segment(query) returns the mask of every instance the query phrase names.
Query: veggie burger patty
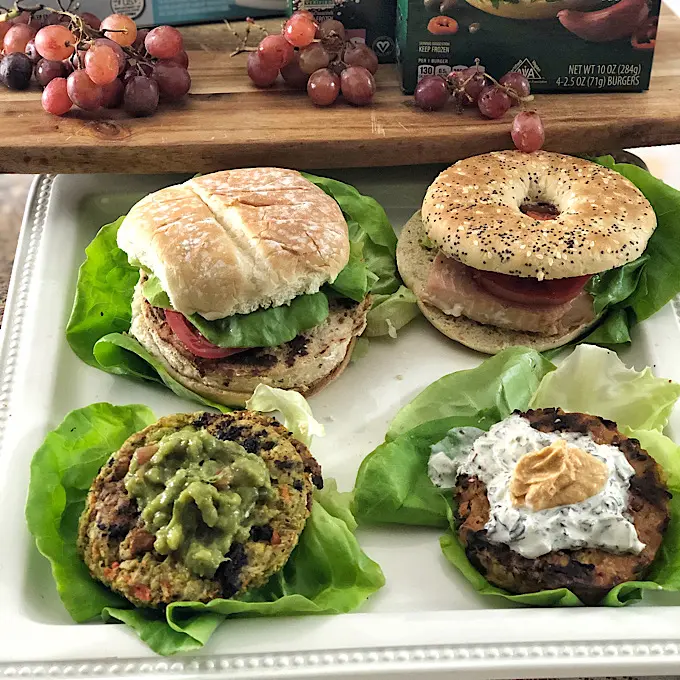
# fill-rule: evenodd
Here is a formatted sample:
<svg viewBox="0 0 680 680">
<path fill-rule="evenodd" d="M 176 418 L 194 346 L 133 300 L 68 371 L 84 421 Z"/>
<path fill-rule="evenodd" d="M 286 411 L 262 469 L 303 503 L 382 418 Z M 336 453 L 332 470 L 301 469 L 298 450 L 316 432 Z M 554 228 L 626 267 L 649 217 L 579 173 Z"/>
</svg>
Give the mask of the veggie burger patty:
<svg viewBox="0 0 680 680">
<path fill-rule="evenodd" d="M 90 489 L 79 526 L 78 549 L 92 576 L 138 606 L 161 607 L 176 601 L 209 601 L 216 598 L 233 598 L 262 585 L 286 564 L 303 530 L 311 509 L 313 486 L 322 488 L 321 468 L 308 450 L 273 418 L 243 410 L 227 414 L 196 413 L 170 415 L 130 437 L 100 470 Z M 145 521 L 137 499 L 128 489 L 141 489 L 139 499 L 147 486 L 164 491 L 142 503 L 152 518 Z M 217 541 L 224 536 L 235 536 L 224 555 L 217 553 L 217 569 L 204 562 L 222 545 Z M 210 471 L 210 475 L 198 481 L 188 475 L 183 461 L 194 457 L 194 475 Z M 259 472 L 263 473 L 261 483 L 253 490 L 242 480 Z M 173 435 L 171 452 L 161 462 L 156 460 L 164 451 Z M 243 511 L 241 506 L 249 496 L 257 500 Z M 174 492 L 174 504 L 169 509 L 163 505 Z M 262 524 L 250 524 L 255 516 L 269 520 Z M 232 462 L 221 470 L 221 460 Z M 218 454 L 205 457 L 204 450 Z M 219 447 L 229 447 L 225 454 Z M 215 528 L 222 531 L 216 538 Z"/>
<path fill-rule="evenodd" d="M 531 427 L 541 432 L 568 432 L 589 434 L 596 443 L 618 448 L 635 471 L 630 480 L 628 511 L 639 539 L 646 547 L 638 554 L 617 554 L 601 549 L 556 550 L 532 559 L 524 557 L 506 544 L 488 541 L 485 528 L 491 514 L 486 485 L 478 479 L 467 475 L 459 475 L 454 490 L 456 505 L 454 513 L 459 537 L 464 546 L 469 560 L 489 582 L 512 593 L 527 593 L 568 587 L 584 604 L 597 604 L 614 586 L 627 581 L 639 580 L 655 558 L 670 518 L 668 501 L 671 496 L 663 483 L 659 466 L 641 447 L 639 441 L 623 436 L 612 421 L 580 413 L 565 413 L 561 409 L 549 408 L 517 413 L 528 421 Z"/>
</svg>

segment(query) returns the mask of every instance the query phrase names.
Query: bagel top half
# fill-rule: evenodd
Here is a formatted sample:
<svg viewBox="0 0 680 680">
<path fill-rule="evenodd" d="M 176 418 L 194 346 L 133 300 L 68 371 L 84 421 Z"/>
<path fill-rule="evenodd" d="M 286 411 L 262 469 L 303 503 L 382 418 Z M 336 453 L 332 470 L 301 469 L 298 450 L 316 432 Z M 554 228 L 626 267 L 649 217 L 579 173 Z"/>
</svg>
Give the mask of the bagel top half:
<svg viewBox="0 0 680 680">
<path fill-rule="evenodd" d="M 446 255 L 476 269 L 541 280 L 574 277 L 594 274 L 621 266 L 638 258 L 644 251 L 657 223 L 654 211 L 642 192 L 630 181 L 615 171 L 583 159 L 542 151 L 529 154 L 516 151 L 502 151 L 476 156 L 460 161 L 441 173 L 427 191 L 422 208 L 422 215 L 427 237 Z M 558 212 L 554 219 L 538 220 L 520 211 L 523 204 L 550 203 Z"/>
</svg>

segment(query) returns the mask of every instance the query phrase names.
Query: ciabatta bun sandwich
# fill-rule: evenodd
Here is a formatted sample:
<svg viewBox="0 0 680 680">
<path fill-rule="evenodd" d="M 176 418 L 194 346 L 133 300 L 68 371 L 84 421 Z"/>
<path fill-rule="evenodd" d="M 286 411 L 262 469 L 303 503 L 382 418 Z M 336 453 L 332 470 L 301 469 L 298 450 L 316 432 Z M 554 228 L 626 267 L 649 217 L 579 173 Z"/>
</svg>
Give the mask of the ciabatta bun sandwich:
<svg viewBox="0 0 680 680">
<path fill-rule="evenodd" d="M 364 330 L 370 302 L 368 297 L 358 302 L 339 295 L 320 294 L 321 287 L 333 282 L 349 261 L 350 249 L 347 224 L 337 203 L 296 171 L 274 168 L 254 168 L 225 171 L 199 177 L 148 195 L 132 208 L 118 230 L 118 245 L 141 270 L 132 305 L 131 333 L 183 386 L 211 400 L 231 406 L 243 405 L 259 382 L 311 395 L 341 373 L 349 361 L 356 337 Z"/>
<path fill-rule="evenodd" d="M 631 262 L 641 255 L 657 225 L 655 211 L 638 188 L 621 174 L 590 161 L 548 152 L 526 154 L 515 150 L 480 155 L 458 162 L 440 174 L 427 191 L 421 213 L 417 213 L 402 230 L 397 249 L 397 265 L 405 283 L 416 294 L 421 311 L 436 328 L 449 337 L 475 350 L 493 354 L 509 346 L 522 345 L 542 351 L 562 346 L 580 336 L 597 323 L 599 317 L 587 288 L 592 277 Z"/>
</svg>

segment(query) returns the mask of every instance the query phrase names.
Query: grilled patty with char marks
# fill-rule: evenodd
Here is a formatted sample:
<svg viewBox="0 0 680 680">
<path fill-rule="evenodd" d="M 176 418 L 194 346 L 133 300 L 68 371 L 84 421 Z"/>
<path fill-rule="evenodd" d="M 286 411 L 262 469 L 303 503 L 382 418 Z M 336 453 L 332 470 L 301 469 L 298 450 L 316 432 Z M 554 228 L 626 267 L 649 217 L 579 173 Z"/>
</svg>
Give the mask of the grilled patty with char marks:
<svg viewBox="0 0 680 680">
<path fill-rule="evenodd" d="M 641 579 L 657 554 L 670 519 L 669 502 L 671 495 L 664 484 L 660 467 L 641 447 L 639 441 L 622 435 L 614 422 L 583 413 L 565 413 L 561 409 L 549 408 L 514 413 L 526 419 L 532 427 L 542 432 L 572 432 L 590 435 L 596 443 L 618 447 L 636 472 L 630 481 L 628 510 L 640 541 L 646 545 L 640 554 L 616 554 L 600 549 L 558 550 L 529 560 L 505 545 L 489 542 L 484 528 L 489 518 L 490 508 L 485 484 L 475 477 L 460 475 L 453 493 L 457 507 L 454 513 L 459 538 L 465 547 L 466 555 L 475 568 L 491 583 L 511 593 L 527 593 L 568 587 L 585 605 L 597 604 L 612 588 L 621 583 Z"/>
<path fill-rule="evenodd" d="M 131 436 L 100 470 L 91 487 L 79 525 L 78 549 L 92 576 L 139 607 L 161 607 L 176 601 L 208 601 L 218 598 L 233 598 L 262 585 L 285 565 L 297 543 L 311 509 L 313 487 L 323 487 L 320 466 L 305 446 L 273 418 L 248 411 L 237 411 L 229 414 L 196 413 L 170 415 Z M 172 555 L 164 556 L 154 552 L 155 537 L 146 530 L 135 501 L 126 490 L 124 480 L 136 450 L 149 444 L 154 433 L 163 428 L 178 430 L 189 425 L 206 430 L 218 439 L 238 443 L 248 452 L 260 456 L 267 465 L 276 500 L 277 513 L 268 525 L 252 528 L 248 542 L 232 544 L 226 561 L 221 564 L 213 578 L 199 578 Z"/>
</svg>

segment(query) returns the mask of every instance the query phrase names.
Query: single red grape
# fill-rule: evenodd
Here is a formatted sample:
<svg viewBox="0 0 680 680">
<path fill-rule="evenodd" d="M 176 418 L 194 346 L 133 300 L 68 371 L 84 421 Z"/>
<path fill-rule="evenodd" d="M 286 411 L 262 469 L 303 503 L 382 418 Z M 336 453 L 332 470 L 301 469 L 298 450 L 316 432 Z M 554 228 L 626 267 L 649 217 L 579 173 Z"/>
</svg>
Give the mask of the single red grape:
<svg viewBox="0 0 680 680">
<path fill-rule="evenodd" d="M 517 113 L 513 121 L 511 135 L 514 143 L 517 149 L 524 152 L 533 152 L 538 150 L 542 147 L 545 140 L 545 133 L 542 121 L 538 113 L 534 111 Z"/>
<path fill-rule="evenodd" d="M 97 16 L 92 13 L 88 12 L 83 12 L 80 16 L 83 21 L 92 28 L 99 31 L 101 24 L 101 20 Z"/>
<path fill-rule="evenodd" d="M 189 91 L 191 86 L 191 78 L 187 69 L 173 62 L 160 61 L 154 65 L 153 76 L 157 83 L 159 88 L 160 95 L 167 99 L 172 100 L 180 99 L 186 95 Z"/>
<path fill-rule="evenodd" d="M 117 108 L 122 104 L 125 87 L 125 85 L 120 78 L 116 78 L 109 84 L 102 86 L 102 107 L 110 109 Z"/>
<path fill-rule="evenodd" d="M 418 107 L 425 111 L 434 111 L 443 108 L 449 100 L 450 96 L 446 81 L 441 77 L 436 75 L 430 75 L 422 78 L 417 85 L 414 94 L 415 102 Z"/>
<path fill-rule="evenodd" d="M 295 15 L 290 18 L 285 24 L 283 30 L 283 35 L 288 42 L 295 47 L 301 48 L 310 45 L 314 40 L 317 29 L 317 24 L 305 16 Z"/>
<path fill-rule="evenodd" d="M 362 106 L 370 103 L 376 90 L 376 85 L 372 74 L 365 68 L 358 66 L 350 66 L 342 71 L 341 78 L 341 91 L 344 97 L 348 102 L 357 106 Z"/>
<path fill-rule="evenodd" d="M 35 37 L 36 33 L 34 28 L 26 24 L 15 24 L 9 28 L 4 37 L 3 42 L 4 51 L 6 55 L 18 52 L 23 54 L 29 41 Z"/>
<path fill-rule="evenodd" d="M 68 94 L 67 80 L 64 78 L 55 78 L 48 83 L 42 94 L 42 105 L 45 111 L 60 116 L 65 114 L 72 108 L 73 104 Z"/>
<path fill-rule="evenodd" d="M 159 102 L 159 89 L 155 79 L 144 76 L 136 76 L 128 81 L 125 87 L 124 98 L 124 107 L 127 112 L 134 116 L 148 116 L 153 114 L 157 110 Z"/>
<path fill-rule="evenodd" d="M 182 35 L 176 28 L 169 26 L 160 26 L 151 30 L 146 37 L 144 41 L 144 45 L 148 53 L 152 56 L 161 59 L 169 59 L 175 56 L 183 50 L 183 40 Z"/>
<path fill-rule="evenodd" d="M 35 77 L 37 81 L 42 87 L 46 87 L 49 83 L 56 78 L 60 78 L 64 79 L 70 74 L 68 74 L 66 65 L 61 61 L 52 61 L 43 59 L 38 62 L 35 68 Z"/>
<path fill-rule="evenodd" d="M 261 63 L 269 67 L 279 69 L 291 62 L 294 54 L 294 47 L 281 35 L 268 35 L 260 43 L 258 47 L 258 54 L 260 55 Z"/>
<path fill-rule="evenodd" d="M 500 118 L 511 108 L 512 102 L 509 96 L 504 90 L 494 84 L 493 86 L 487 86 L 480 94 L 477 102 L 479 110 L 483 116 L 492 119 L 496 119 Z"/>
<path fill-rule="evenodd" d="M 102 88 L 91 80 L 87 73 L 83 69 L 79 69 L 70 74 L 67 80 L 68 94 L 72 102 L 79 107 L 85 110 L 95 110 L 101 107 L 103 96 Z"/>
<path fill-rule="evenodd" d="M 251 80 L 257 87 L 266 88 L 272 86 L 278 77 L 279 72 L 279 68 L 263 63 L 261 56 L 259 51 L 249 53 L 247 61 L 247 73 Z"/>
<path fill-rule="evenodd" d="M 315 42 L 300 50 L 299 55 L 299 67 L 305 74 L 310 75 L 318 70 L 328 67 L 331 58 L 324 48 L 321 43 Z"/>
<path fill-rule="evenodd" d="M 112 40 L 122 46 L 131 46 L 135 41 L 137 34 L 137 27 L 134 21 L 130 17 L 120 14 L 112 14 L 104 19 L 101 23 L 100 28 L 104 33 L 106 37 Z"/>
<path fill-rule="evenodd" d="M 302 51 L 295 53 L 293 61 L 281 69 L 281 74 L 286 85 L 295 89 L 306 89 L 307 83 L 309 78 L 309 74 L 301 69 L 300 63 Z"/>
<path fill-rule="evenodd" d="M 93 45 L 99 46 L 100 45 L 105 45 L 111 48 L 116 55 L 118 62 L 118 75 L 124 72 L 127 66 L 127 57 L 121 46 L 117 43 L 107 38 L 99 38 L 93 41 Z"/>
<path fill-rule="evenodd" d="M 328 106 L 334 103 L 340 93 L 341 85 L 340 77 L 330 69 L 326 68 L 314 72 L 309 78 L 307 85 L 307 93 L 313 103 L 318 106 Z"/>
<path fill-rule="evenodd" d="M 513 105 L 517 105 L 521 99 L 528 97 L 531 91 L 530 84 L 527 78 L 522 73 L 516 72 L 509 72 L 500 79 L 499 83 L 508 89 Z"/>
<path fill-rule="evenodd" d="M 358 66 L 367 69 L 371 74 L 375 74 L 378 68 L 378 59 L 374 51 L 364 44 L 356 44 L 349 43 L 346 47 L 344 53 L 343 60 L 347 66 Z"/>
</svg>

